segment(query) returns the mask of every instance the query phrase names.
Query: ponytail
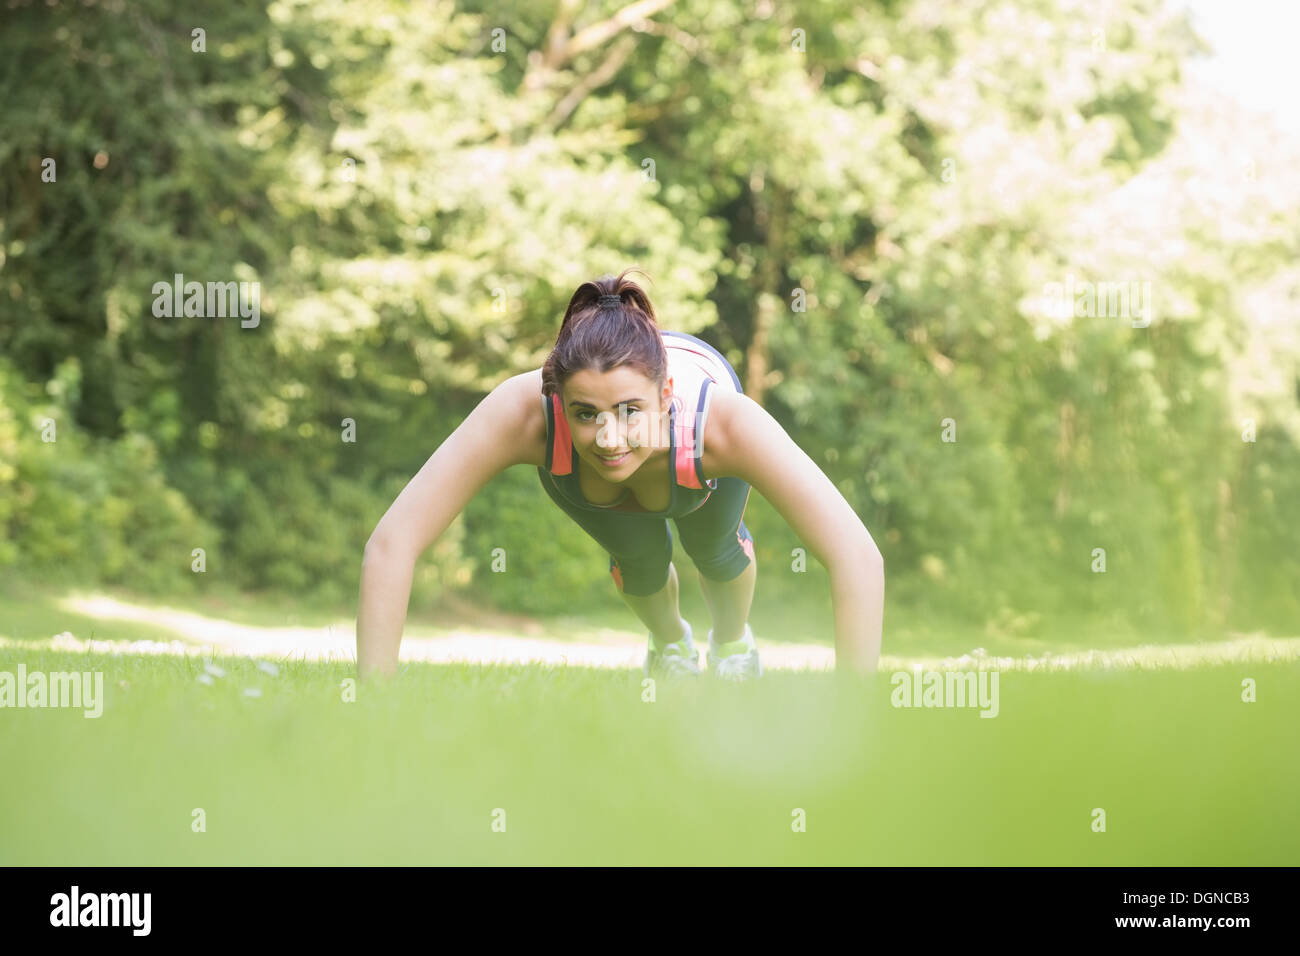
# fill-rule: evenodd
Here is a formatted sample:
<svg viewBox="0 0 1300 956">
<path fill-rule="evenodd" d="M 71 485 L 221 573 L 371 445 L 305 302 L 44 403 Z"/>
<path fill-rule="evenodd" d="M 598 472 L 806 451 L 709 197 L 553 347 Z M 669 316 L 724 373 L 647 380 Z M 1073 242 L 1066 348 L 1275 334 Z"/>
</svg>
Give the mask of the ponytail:
<svg viewBox="0 0 1300 956">
<path fill-rule="evenodd" d="M 597 280 L 585 282 L 575 291 L 565 312 L 555 345 L 542 368 L 543 395 L 557 394 L 570 376 L 578 371 L 593 369 L 603 374 L 616 367 L 631 366 L 661 388 L 667 383 L 667 357 L 653 307 L 648 297 L 638 284 L 625 278 L 629 272 L 642 272 L 635 268 L 625 270 L 617 277 L 606 275 Z"/>
</svg>

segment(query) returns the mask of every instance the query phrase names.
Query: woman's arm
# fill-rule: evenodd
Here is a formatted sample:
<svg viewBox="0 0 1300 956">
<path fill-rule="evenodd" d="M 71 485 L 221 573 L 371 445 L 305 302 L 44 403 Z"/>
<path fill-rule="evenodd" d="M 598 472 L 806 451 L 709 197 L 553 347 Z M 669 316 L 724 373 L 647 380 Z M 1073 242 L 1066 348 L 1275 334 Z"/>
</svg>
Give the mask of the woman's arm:
<svg viewBox="0 0 1300 956">
<path fill-rule="evenodd" d="M 836 668 L 865 674 L 875 672 L 881 647 L 884 587 L 884 561 L 879 549 L 862 521 L 832 482 L 771 415 L 748 396 L 718 389 L 712 397 L 704 445 L 710 477 L 735 476 L 749 483 L 773 505 L 830 573 L 835 623 Z"/>
<path fill-rule="evenodd" d="M 396 674 L 399 648 L 409 602 L 414 565 L 418 556 L 444 532 L 475 493 L 493 477 L 512 464 L 535 463 L 533 432 L 541 413 L 539 372 L 535 370 L 510 378 L 496 387 L 440 446 L 401 492 L 374 529 L 365 547 L 362 565 L 357 630 L 357 666 L 362 682 L 374 675 L 390 677 Z"/>
</svg>

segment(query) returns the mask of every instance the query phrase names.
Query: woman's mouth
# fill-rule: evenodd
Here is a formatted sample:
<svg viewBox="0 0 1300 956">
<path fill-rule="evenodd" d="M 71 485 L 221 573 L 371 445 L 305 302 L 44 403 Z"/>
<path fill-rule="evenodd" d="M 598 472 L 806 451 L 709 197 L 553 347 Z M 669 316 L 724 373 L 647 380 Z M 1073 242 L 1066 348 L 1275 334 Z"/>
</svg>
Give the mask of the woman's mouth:
<svg viewBox="0 0 1300 956">
<path fill-rule="evenodd" d="M 625 462 L 630 456 L 631 452 L 629 451 L 620 455 L 610 456 L 598 453 L 596 456 L 601 463 L 608 467 L 615 467 Z"/>
</svg>

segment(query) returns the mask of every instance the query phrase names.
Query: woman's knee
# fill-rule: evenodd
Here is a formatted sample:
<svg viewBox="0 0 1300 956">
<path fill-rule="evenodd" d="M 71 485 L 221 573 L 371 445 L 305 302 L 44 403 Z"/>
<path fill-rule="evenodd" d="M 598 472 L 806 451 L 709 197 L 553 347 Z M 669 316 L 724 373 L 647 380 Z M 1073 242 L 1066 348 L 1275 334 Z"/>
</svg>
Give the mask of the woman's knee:
<svg viewBox="0 0 1300 956">
<path fill-rule="evenodd" d="M 667 584 L 671 575 L 671 552 L 667 560 L 618 558 L 610 554 L 610 574 L 621 594 L 634 597 L 646 597 L 659 593 Z"/>
<path fill-rule="evenodd" d="M 730 581 L 741 575 L 752 564 L 756 563 L 752 536 L 742 520 L 736 532 L 725 540 L 720 547 L 698 554 L 688 552 L 698 571 L 703 577 L 717 581 Z"/>
</svg>

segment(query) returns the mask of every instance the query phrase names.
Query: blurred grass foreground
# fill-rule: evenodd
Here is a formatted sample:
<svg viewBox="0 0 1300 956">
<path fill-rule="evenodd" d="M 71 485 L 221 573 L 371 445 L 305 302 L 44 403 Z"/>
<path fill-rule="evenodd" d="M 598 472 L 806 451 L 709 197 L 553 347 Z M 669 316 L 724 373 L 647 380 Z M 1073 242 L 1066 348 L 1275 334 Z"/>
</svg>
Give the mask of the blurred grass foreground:
<svg viewBox="0 0 1300 956">
<path fill-rule="evenodd" d="M 658 685 L 649 698 L 639 672 L 544 665 L 409 665 L 392 686 L 349 699 L 350 667 L 337 663 L 255 664 L 254 660 L 26 651 L 28 669 L 99 669 L 105 674 L 105 705 L 97 720 L 74 710 L 24 709 L 6 713 L 0 755 L 12 785 L 0 786 L 0 863 L 81 865 L 232 864 L 695 864 L 1290 865 L 1300 852 L 1300 825 L 1280 809 L 1300 799 L 1296 736 L 1300 675 L 1294 661 L 1166 670 L 1009 671 L 1000 676 L 996 717 L 982 720 L 979 709 L 894 707 L 886 674 L 869 691 L 822 676 L 770 672 L 757 684 Z M 1241 700 L 1243 673 L 1259 688 L 1254 704 Z M 12 649 L 0 646 L 0 670 L 14 666 Z"/>
<path fill-rule="evenodd" d="M 1242 636 L 1233 641 L 1034 656 L 885 656 L 877 677 L 864 682 L 778 660 L 756 684 L 644 682 L 638 666 L 644 641 L 626 632 L 596 643 L 495 635 L 419 636 L 395 683 L 357 689 L 347 650 L 297 637 L 292 651 L 196 639 L 192 612 L 181 640 L 164 611 L 140 640 L 147 607 L 126 624 L 111 617 L 94 637 L 0 638 L 0 673 L 100 673 L 101 696 L 95 708 L 25 707 L 3 711 L 0 864 L 30 865 L 515 864 L 1290 865 L 1300 852 L 1300 823 L 1277 810 L 1300 800 L 1300 640 Z M 475 640 L 505 658 L 535 644 L 529 663 L 472 663 Z M 929 689 L 964 674 L 972 692 L 963 699 L 926 699 Z M 253 643 L 277 631 L 247 623 L 217 622 Z"/>
</svg>

